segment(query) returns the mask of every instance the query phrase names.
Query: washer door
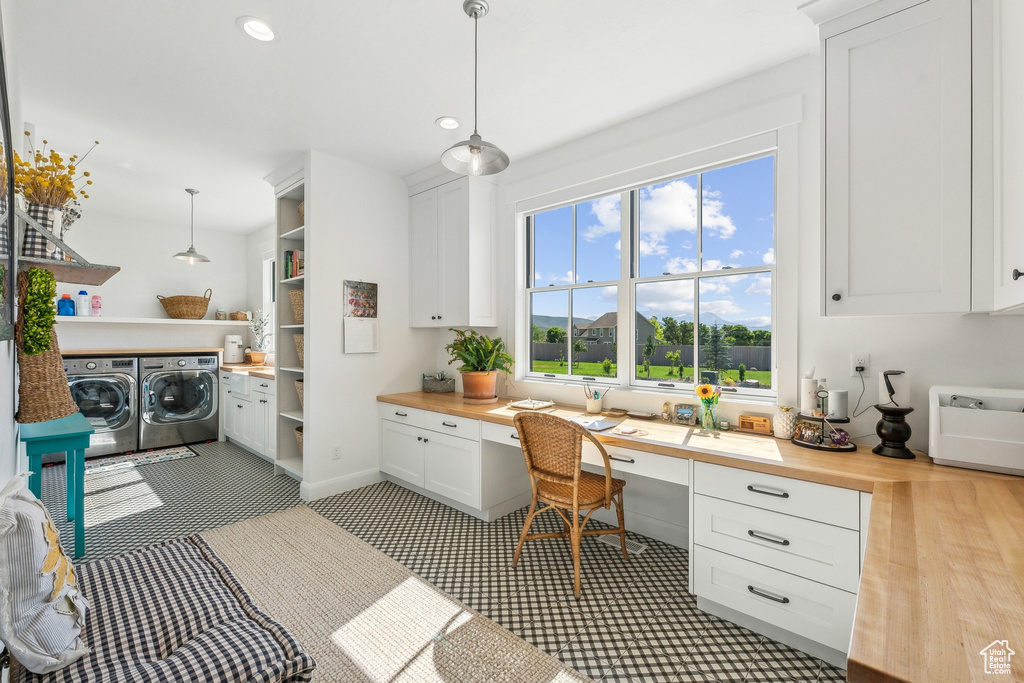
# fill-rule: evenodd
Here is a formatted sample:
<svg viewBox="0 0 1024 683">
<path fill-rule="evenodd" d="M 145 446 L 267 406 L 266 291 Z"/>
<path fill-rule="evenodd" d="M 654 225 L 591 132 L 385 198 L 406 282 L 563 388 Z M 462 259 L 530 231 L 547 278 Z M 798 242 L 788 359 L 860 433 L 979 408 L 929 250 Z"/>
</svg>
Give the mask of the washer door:
<svg viewBox="0 0 1024 683">
<path fill-rule="evenodd" d="M 216 386 L 216 374 L 208 370 L 160 371 L 143 379 L 142 394 L 142 415 L 145 423 L 155 425 L 170 425 L 207 419 L 215 414 L 217 409 Z"/>
<path fill-rule="evenodd" d="M 135 427 L 137 383 L 134 377 L 121 374 L 103 375 L 69 376 L 68 381 L 72 397 L 82 413 L 98 433 L 115 431 Z"/>
</svg>

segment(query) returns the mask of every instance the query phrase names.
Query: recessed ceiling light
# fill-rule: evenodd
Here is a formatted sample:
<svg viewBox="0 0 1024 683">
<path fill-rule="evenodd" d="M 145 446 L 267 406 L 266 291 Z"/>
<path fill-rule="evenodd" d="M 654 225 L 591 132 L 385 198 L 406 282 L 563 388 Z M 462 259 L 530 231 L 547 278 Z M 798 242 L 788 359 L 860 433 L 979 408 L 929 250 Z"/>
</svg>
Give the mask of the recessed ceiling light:
<svg viewBox="0 0 1024 683">
<path fill-rule="evenodd" d="M 449 130 L 453 130 L 458 128 L 460 124 L 459 120 L 455 117 L 451 116 L 443 116 L 435 120 L 436 124 L 443 129 Z"/>
<path fill-rule="evenodd" d="M 256 17 L 248 16 L 241 16 L 236 21 L 236 26 L 241 30 L 251 37 L 261 41 L 271 41 L 275 38 L 275 34 L 271 26 L 265 21 Z"/>
</svg>

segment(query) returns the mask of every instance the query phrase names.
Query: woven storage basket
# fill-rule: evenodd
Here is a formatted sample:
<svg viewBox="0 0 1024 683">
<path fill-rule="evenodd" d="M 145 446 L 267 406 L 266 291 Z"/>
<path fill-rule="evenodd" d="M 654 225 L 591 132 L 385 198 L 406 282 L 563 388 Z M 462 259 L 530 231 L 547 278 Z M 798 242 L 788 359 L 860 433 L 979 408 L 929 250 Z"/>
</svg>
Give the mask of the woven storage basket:
<svg viewBox="0 0 1024 683">
<path fill-rule="evenodd" d="M 294 430 L 298 445 L 300 454 L 301 456 L 303 453 L 303 426 L 298 426 Z"/>
<path fill-rule="evenodd" d="M 243 321 L 248 319 L 245 313 L 240 311 L 236 311 L 229 314 L 229 319 L 235 321 Z"/>
<path fill-rule="evenodd" d="M 304 225 L 304 202 L 300 202 L 298 206 L 298 215 L 299 213 L 301 223 Z"/>
<path fill-rule="evenodd" d="M 298 396 L 300 403 L 300 408 L 304 408 L 304 380 L 295 380 L 295 385 Z"/>
<path fill-rule="evenodd" d="M 304 289 L 297 288 L 289 290 L 289 296 L 291 305 L 294 315 L 296 324 L 304 324 Z"/>
<path fill-rule="evenodd" d="M 293 337 L 297 353 L 299 366 L 304 367 L 304 334 L 295 334 Z"/>
<path fill-rule="evenodd" d="M 208 288 L 203 296 L 191 296 L 183 295 L 167 297 L 156 295 L 170 318 L 181 319 L 201 319 L 206 315 L 213 289 Z"/>
</svg>

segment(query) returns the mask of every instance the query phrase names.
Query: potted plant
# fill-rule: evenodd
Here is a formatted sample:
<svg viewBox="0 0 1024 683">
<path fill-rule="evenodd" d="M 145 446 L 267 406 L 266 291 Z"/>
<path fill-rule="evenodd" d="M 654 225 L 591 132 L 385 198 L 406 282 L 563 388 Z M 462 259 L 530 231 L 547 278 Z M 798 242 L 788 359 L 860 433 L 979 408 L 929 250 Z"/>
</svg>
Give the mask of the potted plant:
<svg viewBox="0 0 1024 683">
<path fill-rule="evenodd" d="M 505 351 L 505 344 L 501 338 L 493 339 L 470 329 L 465 331 L 448 328 L 456 334 L 455 339 L 444 348 L 451 356 L 449 365 L 457 361 L 462 363 L 460 370 L 463 381 L 463 400 L 467 403 L 485 404 L 497 402 L 496 384 L 498 372 L 509 372 L 514 361 Z"/>
<path fill-rule="evenodd" d="M 250 321 L 249 326 L 253 336 L 255 351 L 250 352 L 250 356 L 252 364 L 257 365 L 265 364 L 271 333 L 269 326 L 270 320 L 270 314 L 263 314 L 261 310 L 257 310 L 253 315 Z"/>
</svg>

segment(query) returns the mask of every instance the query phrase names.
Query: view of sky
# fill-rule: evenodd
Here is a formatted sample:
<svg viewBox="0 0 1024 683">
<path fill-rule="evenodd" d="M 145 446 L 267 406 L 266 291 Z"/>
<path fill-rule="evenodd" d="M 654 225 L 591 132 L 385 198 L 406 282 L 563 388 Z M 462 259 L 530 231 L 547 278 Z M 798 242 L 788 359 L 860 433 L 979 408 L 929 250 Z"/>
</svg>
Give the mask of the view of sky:
<svg viewBox="0 0 1024 683">
<path fill-rule="evenodd" d="M 774 189 L 774 157 L 769 156 L 702 173 L 701 203 L 698 207 L 698 174 L 643 187 L 639 191 L 639 277 L 692 273 L 700 270 L 697 232 L 700 223 L 704 271 L 721 271 L 721 276 L 701 279 L 699 297 L 701 322 L 740 323 L 752 328 L 771 326 L 771 278 L 769 273 L 730 275 L 728 269 L 760 266 L 773 263 Z M 616 194 L 537 214 L 534 219 L 534 251 L 535 287 L 617 281 L 621 271 L 621 218 L 620 194 Z M 669 282 L 638 283 L 636 294 L 637 308 L 645 315 L 669 316 L 693 321 L 694 279 L 687 278 Z M 613 285 L 577 290 L 573 302 L 573 316 L 593 319 L 615 309 L 616 289 Z M 533 298 L 534 315 L 568 316 L 567 292 L 536 293 Z M 574 209 L 577 223 L 576 237 L 577 273 L 573 272 L 572 254 Z"/>
</svg>

